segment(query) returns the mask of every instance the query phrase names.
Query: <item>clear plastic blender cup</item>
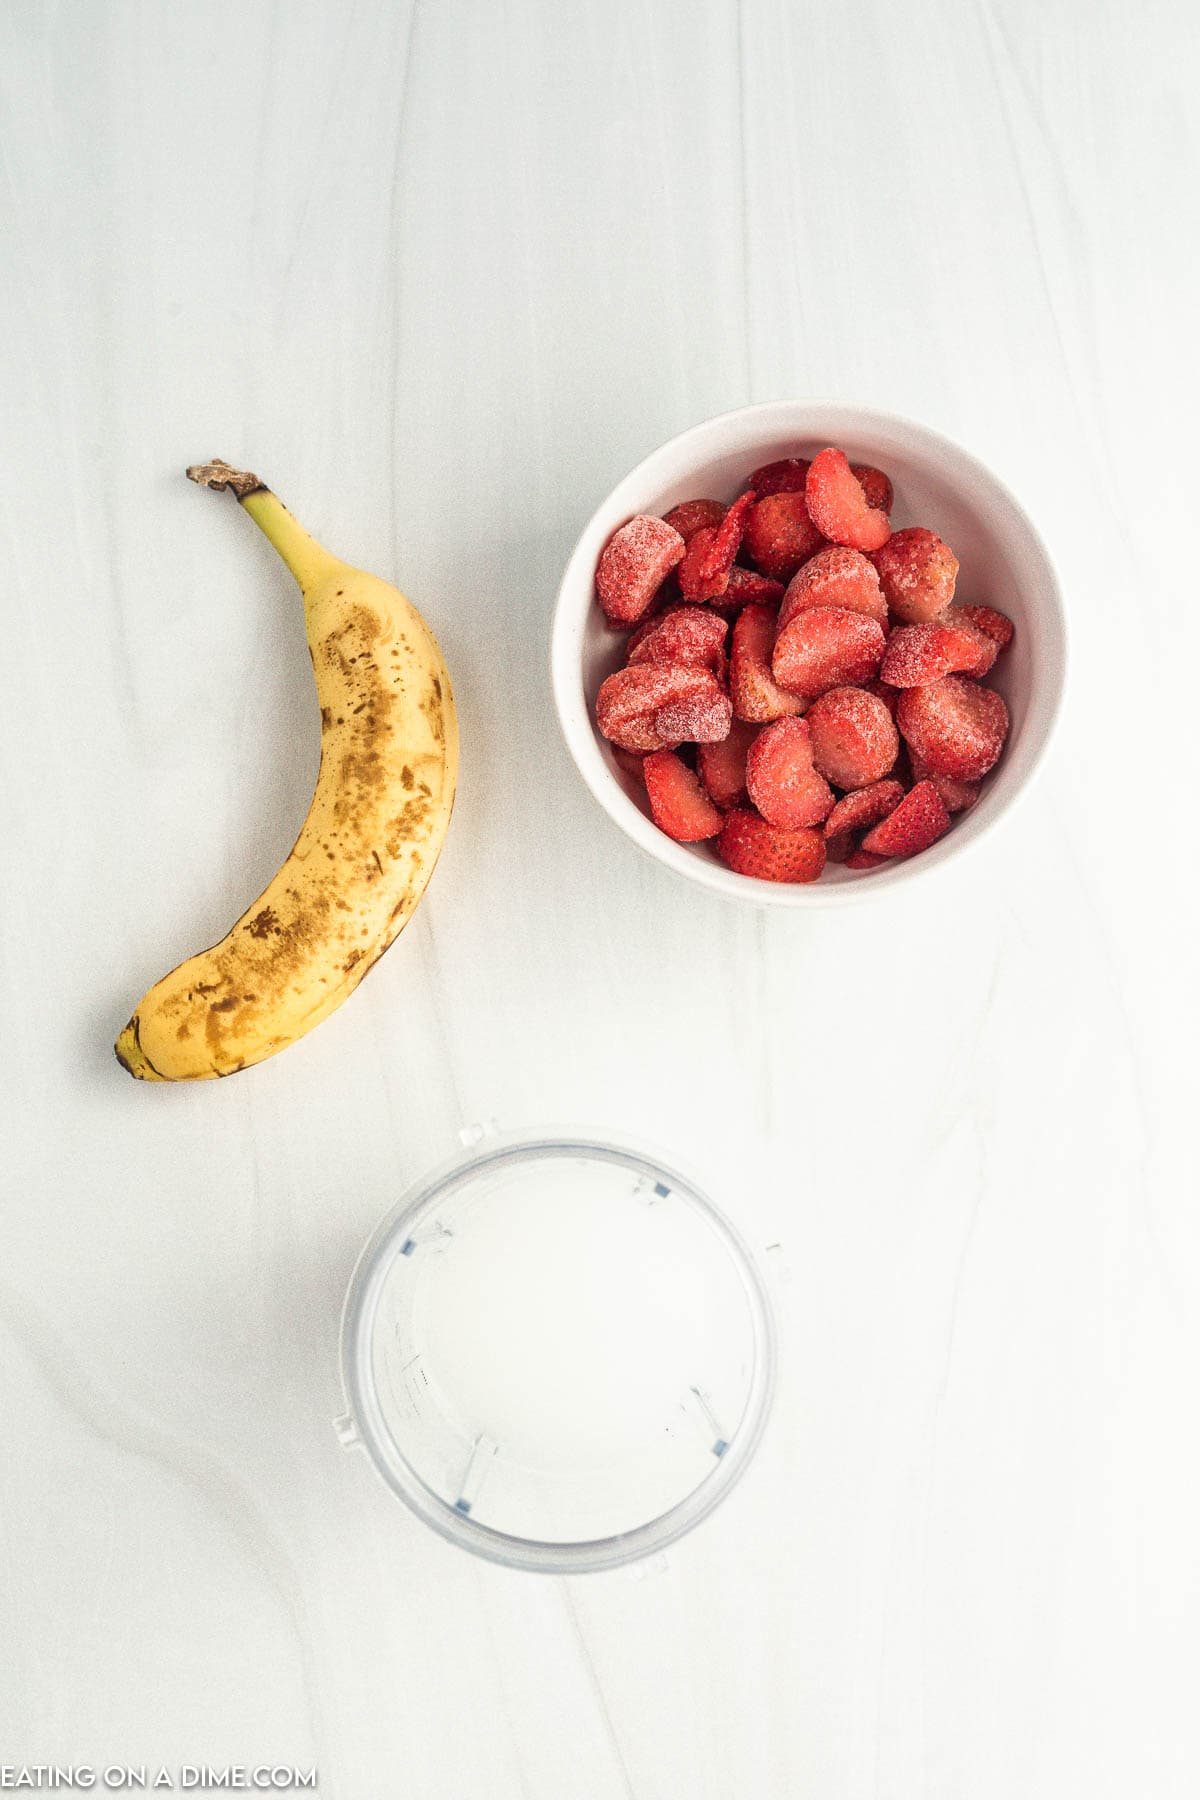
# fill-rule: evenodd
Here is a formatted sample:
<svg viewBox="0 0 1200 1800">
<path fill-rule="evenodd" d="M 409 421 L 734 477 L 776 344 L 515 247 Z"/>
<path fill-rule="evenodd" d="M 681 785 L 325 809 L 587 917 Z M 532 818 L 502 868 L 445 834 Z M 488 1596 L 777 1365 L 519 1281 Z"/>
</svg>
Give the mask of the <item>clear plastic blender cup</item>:
<svg viewBox="0 0 1200 1800">
<path fill-rule="evenodd" d="M 562 1574 L 608 1568 L 660 1550 L 706 1516 L 742 1474 L 762 1433 L 773 1389 L 774 1337 L 767 1295 L 753 1259 L 727 1220 L 692 1182 L 638 1149 L 568 1137 L 493 1141 L 407 1195 L 368 1243 L 352 1279 L 343 1320 L 342 1359 L 349 1414 L 338 1426 L 344 1441 L 364 1446 L 386 1482 L 429 1525 L 462 1547 L 509 1566 Z"/>
</svg>

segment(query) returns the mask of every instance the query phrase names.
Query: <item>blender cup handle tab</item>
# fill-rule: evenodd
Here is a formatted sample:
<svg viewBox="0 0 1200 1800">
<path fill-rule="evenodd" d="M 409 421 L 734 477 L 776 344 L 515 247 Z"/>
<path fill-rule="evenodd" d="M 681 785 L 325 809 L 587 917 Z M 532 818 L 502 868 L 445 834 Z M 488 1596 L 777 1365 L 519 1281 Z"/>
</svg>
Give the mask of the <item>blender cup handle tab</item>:
<svg viewBox="0 0 1200 1800">
<path fill-rule="evenodd" d="M 712 1407 L 709 1397 L 701 1387 L 693 1385 L 683 1400 L 684 1409 L 715 1457 L 721 1458 L 729 1448 L 729 1441 Z"/>
<path fill-rule="evenodd" d="M 671 1566 L 668 1552 L 664 1551 L 639 1559 L 630 1565 L 627 1571 L 628 1577 L 632 1580 L 640 1582 L 660 1577 L 667 1573 Z"/>
<path fill-rule="evenodd" d="M 668 1573 L 672 1566 L 669 1550 L 660 1550 L 608 1568 L 588 1571 L 582 1579 L 567 1572 L 561 1577 L 573 1592 L 575 1582 L 581 1580 L 581 1591 L 585 1590 L 590 1595 L 606 1584 L 644 1583 L 659 1579 Z"/>
<path fill-rule="evenodd" d="M 670 1196 L 672 1189 L 661 1180 L 653 1180 L 648 1176 L 641 1176 L 636 1180 L 633 1192 L 650 1206 Z"/>
<path fill-rule="evenodd" d="M 493 1115 L 482 1120 L 471 1122 L 461 1127 L 457 1134 L 460 1144 L 467 1150 L 473 1149 L 486 1138 L 492 1138 L 500 1135 L 499 1121 Z"/>
<path fill-rule="evenodd" d="M 346 1414 L 340 1416 L 333 1421 L 333 1427 L 340 1443 L 344 1449 L 350 1449 L 356 1447 L 361 1442 L 356 1421 L 352 1415 Z"/>
<path fill-rule="evenodd" d="M 408 1236 L 400 1247 L 399 1254 L 404 1257 L 411 1257 L 417 1250 L 433 1247 L 439 1250 L 445 1250 L 448 1240 L 453 1240 L 454 1234 L 452 1230 L 437 1219 L 433 1219 L 427 1228 L 418 1230 Z"/>
<path fill-rule="evenodd" d="M 469 1460 L 459 1484 L 459 1493 L 454 1503 L 454 1509 L 464 1515 L 469 1515 L 478 1500 L 499 1448 L 498 1444 L 482 1433 L 475 1440 Z"/>
<path fill-rule="evenodd" d="M 765 1245 L 761 1260 L 762 1266 L 774 1290 L 788 1286 L 792 1280 L 792 1269 L 786 1245 L 777 1240 Z"/>
</svg>

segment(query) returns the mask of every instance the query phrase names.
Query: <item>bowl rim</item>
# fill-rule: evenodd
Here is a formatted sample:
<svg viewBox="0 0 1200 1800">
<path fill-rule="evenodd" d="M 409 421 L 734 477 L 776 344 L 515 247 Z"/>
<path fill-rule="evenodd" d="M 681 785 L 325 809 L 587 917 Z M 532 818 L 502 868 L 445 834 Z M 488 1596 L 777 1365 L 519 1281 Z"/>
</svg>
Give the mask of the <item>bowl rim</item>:
<svg viewBox="0 0 1200 1800">
<path fill-rule="evenodd" d="M 728 898 L 793 909 L 836 906 L 883 896 L 905 883 L 946 866 L 1009 819 L 1040 773 L 1063 710 L 1069 655 L 1068 625 L 1058 570 L 1043 536 L 1017 495 L 990 466 L 949 436 L 904 414 L 832 397 L 759 402 L 713 415 L 660 442 L 612 486 L 583 524 L 566 562 L 555 599 L 549 645 L 551 690 L 559 726 L 569 754 L 593 799 L 634 844 L 661 865 Z M 615 497 L 647 476 L 659 459 L 731 426 L 779 419 L 778 432 L 805 436 L 802 414 L 842 414 L 848 426 L 869 428 L 872 422 L 910 434 L 932 451 L 940 450 L 991 487 L 1023 527 L 1045 571 L 1050 626 L 1057 653 L 1040 700 L 1040 735 L 1019 785 L 995 811 L 966 832 L 951 830 L 926 852 L 873 872 L 871 881 L 775 883 L 749 877 L 696 855 L 661 832 L 625 791 L 605 761 L 580 677 L 576 627 L 586 625 L 587 609 L 592 603 L 593 571 L 580 571 L 585 546 Z"/>
</svg>

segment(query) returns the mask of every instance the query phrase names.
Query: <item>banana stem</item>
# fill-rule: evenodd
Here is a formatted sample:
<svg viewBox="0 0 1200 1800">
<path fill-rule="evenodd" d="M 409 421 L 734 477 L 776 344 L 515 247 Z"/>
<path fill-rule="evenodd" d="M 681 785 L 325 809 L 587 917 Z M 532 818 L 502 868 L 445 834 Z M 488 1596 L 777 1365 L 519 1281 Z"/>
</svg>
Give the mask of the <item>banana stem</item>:
<svg viewBox="0 0 1200 1800">
<path fill-rule="evenodd" d="M 189 479 L 209 488 L 230 490 L 274 547 L 294 576 L 304 592 L 338 566 L 338 561 L 303 528 L 275 494 L 252 473 L 238 470 L 218 459 L 209 463 L 187 467 L 186 474 Z"/>
</svg>

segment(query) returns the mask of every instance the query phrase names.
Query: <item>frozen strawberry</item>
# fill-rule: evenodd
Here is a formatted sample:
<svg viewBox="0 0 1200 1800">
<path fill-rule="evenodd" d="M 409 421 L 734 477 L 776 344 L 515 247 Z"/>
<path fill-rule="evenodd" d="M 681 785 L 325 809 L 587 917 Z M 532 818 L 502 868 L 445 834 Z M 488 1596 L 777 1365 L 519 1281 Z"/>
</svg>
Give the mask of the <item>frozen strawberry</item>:
<svg viewBox="0 0 1200 1800">
<path fill-rule="evenodd" d="M 914 780 L 919 781 L 926 779 L 932 780 L 948 812 L 954 814 L 967 810 L 976 803 L 982 791 L 978 783 L 960 781 L 948 776 L 933 772 L 919 755 L 911 749 L 909 753 Z"/>
<path fill-rule="evenodd" d="M 661 519 L 639 514 L 618 530 L 602 551 L 596 571 L 597 598 L 607 617 L 615 623 L 627 625 L 636 622 L 649 610 L 658 591 L 671 571 L 682 559 L 685 547 L 681 535 Z"/>
<path fill-rule="evenodd" d="M 773 678 L 771 660 L 775 634 L 775 614 L 771 608 L 759 605 L 746 606 L 735 622 L 730 653 L 730 689 L 736 718 L 754 723 L 765 723 L 781 717 L 796 715 L 803 711 L 803 703 L 797 695 L 784 691 Z"/>
<path fill-rule="evenodd" d="M 898 806 L 904 797 L 905 790 L 898 781 L 890 779 L 878 781 L 847 794 L 838 801 L 826 820 L 824 829 L 827 837 L 846 836 L 869 829 L 883 819 Z"/>
<path fill-rule="evenodd" d="M 872 555 L 885 597 L 893 613 L 904 623 L 921 623 L 932 619 L 952 601 L 959 566 L 957 557 L 936 534 L 922 527 L 908 527 L 896 532 Z"/>
<path fill-rule="evenodd" d="M 997 640 L 982 629 L 966 610 L 951 605 L 940 614 L 936 622 L 958 631 L 970 634 L 976 641 L 976 654 L 970 664 L 965 664 L 960 671 L 981 680 L 991 671 L 1003 647 Z"/>
<path fill-rule="evenodd" d="M 855 848 L 853 836 L 849 833 L 842 833 L 831 837 L 827 835 L 825 839 L 827 863 L 844 864 Z"/>
<path fill-rule="evenodd" d="M 932 623 L 937 626 L 969 636 L 973 643 L 973 653 L 968 655 L 964 649 L 956 658 L 952 672 L 962 672 L 980 680 L 989 673 L 1000 653 L 1001 645 L 997 639 L 982 629 L 972 615 L 978 609 L 962 607 L 951 604 L 942 611 Z"/>
<path fill-rule="evenodd" d="M 689 723 L 691 715 L 730 706 L 713 673 L 703 666 L 647 662 L 622 669 L 609 676 L 601 686 L 596 703 L 596 724 L 601 734 L 624 749 L 635 752 L 648 752 L 670 747 L 692 736 L 688 731 L 671 729 L 681 723 Z M 688 720 L 672 714 L 672 709 L 690 709 Z"/>
<path fill-rule="evenodd" d="M 753 471 L 748 486 L 761 496 L 782 492 L 804 492 L 809 464 L 808 460 L 803 458 L 785 458 L 765 465 Z"/>
<path fill-rule="evenodd" d="M 832 607 L 861 612 L 886 628 L 888 613 L 877 573 L 870 560 L 857 551 L 841 546 L 828 546 L 811 557 L 792 578 L 783 597 L 776 629 L 782 630 L 798 612 L 816 606 Z"/>
<path fill-rule="evenodd" d="M 749 489 L 744 492 L 727 508 L 715 534 L 709 553 L 708 573 L 722 572 L 727 573 L 732 566 L 740 547 L 747 517 L 757 502 L 757 496 Z"/>
<path fill-rule="evenodd" d="M 962 671 L 978 676 L 987 672 L 998 653 L 995 644 L 974 628 L 942 623 L 943 615 L 936 620 L 898 627 L 889 634 L 879 678 L 896 688 L 907 688 L 925 685 L 953 672 Z"/>
<path fill-rule="evenodd" d="M 871 854 L 887 857 L 902 857 L 915 854 L 929 847 L 949 829 L 950 818 L 936 789 L 930 781 L 923 781 L 914 786 L 895 809 L 864 837 L 861 848 Z"/>
<path fill-rule="evenodd" d="M 624 750 L 643 753 L 665 747 L 654 725 L 654 717 L 660 706 L 673 697 L 677 690 L 678 669 L 669 665 L 649 664 L 617 671 L 602 683 L 596 701 L 596 725 L 601 734 Z"/>
<path fill-rule="evenodd" d="M 884 652 L 885 638 L 881 625 L 861 613 L 838 608 L 817 607 L 799 612 L 777 637 L 771 668 L 778 685 L 810 700 L 832 688 L 864 682 L 876 675 Z"/>
<path fill-rule="evenodd" d="M 626 664 L 630 661 L 638 647 L 665 616 L 665 611 L 656 611 L 647 615 L 633 630 L 626 641 L 625 654 Z"/>
<path fill-rule="evenodd" d="M 932 772 L 966 782 L 978 781 L 998 760 L 1008 732 L 1009 719 L 1005 703 L 998 693 L 962 676 L 953 673 L 929 685 L 903 690 L 897 708 L 897 724 L 906 741 Z"/>
<path fill-rule="evenodd" d="M 896 712 L 899 690 L 878 678 L 865 684 L 866 691 L 871 692 L 883 701 L 894 719 Z"/>
<path fill-rule="evenodd" d="M 728 735 L 732 720 L 732 704 L 728 695 L 714 679 L 711 691 L 675 699 L 660 709 L 655 717 L 655 727 L 665 744 L 688 742 L 696 744 L 721 741 Z"/>
<path fill-rule="evenodd" d="M 894 765 L 899 747 L 898 732 L 886 704 L 874 695 L 854 686 L 841 686 L 828 691 L 813 702 L 806 717 L 811 731 L 814 764 L 821 774 L 840 788 L 852 790 L 878 782 Z"/>
<path fill-rule="evenodd" d="M 826 780 L 814 769 L 812 745 L 807 724 L 802 718 L 784 718 L 766 726 L 756 737 L 747 755 L 746 784 L 750 800 L 768 822 L 786 829 L 817 825 L 827 817 L 834 804 L 834 795 Z"/>
<path fill-rule="evenodd" d="M 870 505 L 843 452 L 834 447 L 819 452 L 810 465 L 806 486 L 806 497 L 810 516 L 817 529 L 829 540 L 864 552 L 877 550 L 890 536 L 890 526 L 886 513 Z"/>
<path fill-rule="evenodd" d="M 970 637 L 974 644 L 974 654 L 968 659 L 964 650 L 956 659 L 956 670 L 981 680 L 990 672 L 1000 653 L 1001 645 L 980 628 L 963 610 L 952 605 L 939 614 L 935 623 Z"/>
<path fill-rule="evenodd" d="M 716 533 L 716 527 L 700 527 L 693 533 L 686 546 L 685 553 L 678 567 L 677 578 L 680 592 L 687 602 L 702 603 L 712 600 L 720 590 L 720 584 L 703 577 L 702 570 Z"/>
<path fill-rule="evenodd" d="M 787 582 L 806 560 L 822 547 L 824 539 L 810 518 L 805 495 L 798 491 L 779 491 L 764 496 L 755 504 L 747 517 L 744 536 L 745 553 L 755 568 L 767 576 Z"/>
<path fill-rule="evenodd" d="M 705 607 L 683 605 L 667 611 L 639 628 L 630 640 L 627 656 L 629 666 L 646 662 L 699 663 L 720 673 L 729 626 L 727 621 Z"/>
<path fill-rule="evenodd" d="M 857 871 L 865 871 L 879 867 L 888 860 L 886 857 L 869 852 L 860 847 L 847 855 L 845 859 L 845 867 Z"/>
<path fill-rule="evenodd" d="M 748 604 L 776 604 L 782 600 L 785 591 L 783 583 L 736 564 L 729 571 L 729 579 L 726 589 L 715 604 L 723 606 L 733 603 L 739 607 Z"/>
<path fill-rule="evenodd" d="M 613 759 L 624 773 L 640 784 L 644 783 L 644 755 L 633 752 L 614 744 L 612 748 Z"/>
<path fill-rule="evenodd" d="M 685 599 L 694 602 L 718 601 L 727 589 L 731 572 L 742 538 L 746 514 L 755 503 L 754 494 L 746 493 L 729 508 L 718 527 L 699 527 L 692 534 L 679 568 L 679 587 Z"/>
<path fill-rule="evenodd" d="M 705 792 L 697 775 L 673 752 L 665 749 L 648 755 L 644 762 L 644 777 L 653 821 L 667 835 L 678 842 L 695 842 L 715 836 L 722 827 L 722 815 Z"/>
<path fill-rule="evenodd" d="M 991 607 L 971 604 L 954 606 L 946 610 L 956 622 L 967 622 L 993 641 L 1001 649 L 1007 648 L 1013 640 L 1015 628 L 1012 621 L 1005 614 Z"/>
<path fill-rule="evenodd" d="M 709 499 L 696 499 L 681 503 L 668 511 L 663 517 L 663 522 L 678 532 L 687 543 L 696 532 L 702 528 L 715 529 L 725 516 L 726 508 L 723 503 Z"/>
<path fill-rule="evenodd" d="M 979 784 L 959 781 L 947 776 L 938 774 L 929 777 L 937 790 L 948 813 L 955 814 L 969 810 L 978 800 L 982 791 Z"/>
<path fill-rule="evenodd" d="M 809 828 L 784 829 L 772 825 L 752 810 L 738 809 L 726 814 L 716 845 L 719 856 L 734 871 L 747 876 L 775 882 L 808 883 L 818 879 L 825 864 L 826 854 L 824 838 L 819 831 Z"/>
<path fill-rule="evenodd" d="M 734 717 L 728 736 L 719 742 L 699 744 L 697 751 L 697 767 L 703 784 L 714 804 L 722 810 L 728 810 L 746 798 L 746 765 L 748 752 L 760 727 Z"/>
<path fill-rule="evenodd" d="M 725 592 L 733 564 L 741 544 L 747 514 L 756 503 L 756 497 L 748 490 L 728 508 L 718 527 L 697 529 L 689 542 L 679 572 L 679 584 L 685 598 L 694 601 L 713 601 Z"/>
<path fill-rule="evenodd" d="M 892 482 L 884 472 L 870 465 L 852 464 L 851 471 L 861 486 L 869 507 L 890 514 L 894 499 Z"/>
</svg>

